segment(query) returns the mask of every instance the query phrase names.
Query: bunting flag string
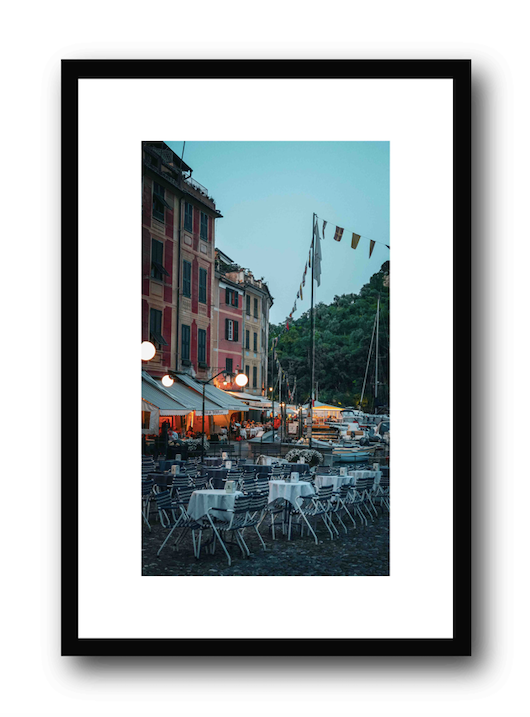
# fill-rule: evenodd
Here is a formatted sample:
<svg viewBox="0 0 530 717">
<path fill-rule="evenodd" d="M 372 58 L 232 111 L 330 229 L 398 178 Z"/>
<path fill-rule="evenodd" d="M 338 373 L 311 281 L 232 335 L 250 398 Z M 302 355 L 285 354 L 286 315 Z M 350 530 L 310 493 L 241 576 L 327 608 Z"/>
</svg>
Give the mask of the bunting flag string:
<svg viewBox="0 0 530 717">
<path fill-rule="evenodd" d="M 356 249 L 358 245 L 361 238 L 368 239 L 370 242 L 370 248 L 369 257 L 370 259 L 375 244 L 383 244 L 386 248 L 390 249 L 390 246 L 384 242 L 374 240 L 369 237 L 351 231 L 352 237 L 351 248 Z M 337 226 L 335 226 L 335 230 L 334 239 L 339 242 L 341 241 L 345 229 Z M 324 238 L 324 230 L 328 223 L 327 221 L 323 220 L 322 235 L 323 240 Z M 318 221 L 319 217 L 317 215 L 317 231 L 318 229 Z"/>
<path fill-rule="evenodd" d="M 285 326 L 275 338 L 272 343 L 272 361 L 275 361 L 278 368 L 285 377 L 285 374 L 276 355 L 276 349 L 279 339 L 284 332 L 290 330 L 290 324 L 297 309 L 297 300 L 303 301 L 303 288 L 306 282 L 307 269 L 312 267 L 312 277 L 320 287 L 321 279 L 321 268 L 322 256 L 321 241 L 319 233 L 319 217 L 314 214 L 313 233 L 308 259 L 305 264 L 301 283 L 292 309 L 286 320 Z M 384 244 L 385 248 L 391 249 L 389 245 L 335 225 L 334 240 L 338 242 L 342 240 L 345 231 L 351 233 L 351 248 L 356 250 L 360 242 L 361 238 L 369 240 L 369 257 L 370 259 L 376 244 Z M 322 239 L 325 240 L 325 230 L 328 223 L 326 220 L 322 220 Z"/>
</svg>

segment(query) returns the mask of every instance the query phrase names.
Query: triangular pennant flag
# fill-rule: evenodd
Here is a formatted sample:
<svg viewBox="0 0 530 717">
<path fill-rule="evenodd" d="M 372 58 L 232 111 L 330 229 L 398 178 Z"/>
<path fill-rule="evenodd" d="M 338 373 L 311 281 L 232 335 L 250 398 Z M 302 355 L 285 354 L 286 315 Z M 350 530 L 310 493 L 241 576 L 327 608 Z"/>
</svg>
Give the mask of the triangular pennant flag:
<svg viewBox="0 0 530 717">
<path fill-rule="evenodd" d="M 361 236 L 355 233 L 352 233 L 352 238 L 351 247 L 354 249 L 356 249 L 360 240 Z"/>
<path fill-rule="evenodd" d="M 302 286 L 305 286 L 305 274 L 303 275 Z"/>
<path fill-rule="evenodd" d="M 310 268 L 311 266 L 311 250 L 309 250 L 309 257 L 308 264 Z"/>
<path fill-rule="evenodd" d="M 323 221 L 323 229 L 322 238 L 325 239 L 325 230 L 327 223 L 327 221 Z"/>
<path fill-rule="evenodd" d="M 335 241 L 341 242 L 339 241 L 341 241 L 344 229 L 339 227 L 336 227 L 336 229 L 334 237 Z"/>
<path fill-rule="evenodd" d="M 322 256 L 319 233 L 318 228 L 318 221 L 316 219 L 314 229 L 314 259 L 313 276 L 316 281 L 318 286 L 320 286 L 321 268 L 321 264 Z"/>
<path fill-rule="evenodd" d="M 289 324 L 287 320 L 286 327 L 287 332 L 289 329 Z"/>
<path fill-rule="evenodd" d="M 384 245 L 389 249 L 390 249 L 389 245 Z"/>
<path fill-rule="evenodd" d="M 372 254 L 372 252 L 376 242 L 372 240 L 370 240 L 370 244 L 369 257 L 370 258 Z"/>
<path fill-rule="evenodd" d="M 303 300 L 302 287 L 302 285 L 300 285 L 300 291 L 299 289 L 300 299 Z"/>
<path fill-rule="evenodd" d="M 304 269 L 304 273 L 303 275 L 305 278 L 307 271 L 307 262 Z"/>
</svg>

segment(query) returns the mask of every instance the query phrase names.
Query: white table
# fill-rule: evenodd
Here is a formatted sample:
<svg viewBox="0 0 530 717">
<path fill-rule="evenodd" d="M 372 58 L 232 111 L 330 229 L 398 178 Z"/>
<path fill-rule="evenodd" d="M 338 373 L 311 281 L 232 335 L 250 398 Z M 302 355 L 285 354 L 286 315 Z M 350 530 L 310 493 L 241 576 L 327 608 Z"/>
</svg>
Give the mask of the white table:
<svg viewBox="0 0 530 717">
<path fill-rule="evenodd" d="M 223 489 L 207 489 L 194 491 L 191 496 L 188 507 L 188 513 L 192 519 L 197 520 L 207 514 L 210 509 L 220 509 L 228 510 L 234 508 L 235 499 L 237 495 L 244 495 L 240 490 L 233 493 L 228 493 Z M 226 514 L 216 514 L 214 510 L 210 514 L 215 517 L 226 517 Z"/>
<path fill-rule="evenodd" d="M 338 491 L 342 485 L 347 484 L 355 485 L 357 478 L 370 478 L 374 479 L 374 487 L 379 483 L 381 476 L 381 471 L 367 470 L 362 470 L 352 471 L 350 470 L 347 475 L 343 476 L 337 475 L 320 474 L 315 476 L 315 483 L 318 488 L 332 485 L 335 492 Z"/>
<path fill-rule="evenodd" d="M 282 480 L 269 480 L 269 504 L 280 498 L 285 500 L 295 506 L 297 505 L 297 498 L 300 496 L 304 497 L 315 494 L 313 486 L 309 483 L 304 481 L 292 482 L 288 483 Z"/>
<path fill-rule="evenodd" d="M 348 473 L 348 477 L 350 477 L 350 481 L 354 486 L 357 478 L 372 478 L 374 481 L 374 487 L 378 485 L 382 474 L 381 471 L 367 470 L 361 470 L 351 471 L 351 469 Z"/>
<path fill-rule="evenodd" d="M 342 476 L 338 475 L 320 474 L 315 475 L 315 484 L 317 488 L 326 487 L 332 485 L 334 491 L 338 491 L 342 485 L 347 484 L 351 484 L 354 480 L 351 475 L 346 475 Z"/>
</svg>

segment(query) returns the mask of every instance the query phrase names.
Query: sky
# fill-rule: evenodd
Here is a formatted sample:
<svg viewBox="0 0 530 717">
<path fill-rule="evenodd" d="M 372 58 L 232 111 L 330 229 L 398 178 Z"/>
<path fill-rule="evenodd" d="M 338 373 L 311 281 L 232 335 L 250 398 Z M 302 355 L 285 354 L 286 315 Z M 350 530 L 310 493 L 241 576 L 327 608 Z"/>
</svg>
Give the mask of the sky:
<svg viewBox="0 0 530 717">
<path fill-rule="evenodd" d="M 223 217 L 216 220 L 216 246 L 238 264 L 251 270 L 255 277 L 266 280 L 274 300 L 270 315 L 271 323 L 281 323 L 291 313 L 301 281 L 311 244 L 313 213 L 317 214 L 321 231 L 323 219 L 328 222 L 322 244 L 322 273 L 320 286 L 315 286 L 314 301 L 329 304 L 336 295 L 357 292 L 390 257 L 389 216 L 389 142 L 185 142 L 184 160 L 193 170 L 192 177 L 208 189 Z M 302 301 L 298 300 L 294 319 L 310 308 L 310 271 L 308 267 Z M 166 141 L 178 156 L 182 157 L 183 141 Z M 361 239 L 356 250 L 351 249 L 351 232 L 360 233 Z M 334 241 L 335 225 L 345 229 L 341 243 Z M 369 259 L 369 239 L 379 242 Z"/>
</svg>

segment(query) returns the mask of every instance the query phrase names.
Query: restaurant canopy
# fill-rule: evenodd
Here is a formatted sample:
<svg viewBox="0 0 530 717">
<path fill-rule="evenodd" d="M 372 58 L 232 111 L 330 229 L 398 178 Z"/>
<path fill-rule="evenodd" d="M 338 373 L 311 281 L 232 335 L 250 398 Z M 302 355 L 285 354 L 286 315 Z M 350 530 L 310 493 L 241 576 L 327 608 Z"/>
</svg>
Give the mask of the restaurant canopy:
<svg viewBox="0 0 530 717">
<path fill-rule="evenodd" d="M 339 407 L 328 404 L 322 403 L 315 400 L 312 412 L 322 416 L 327 415 L 333 415 L 339 417 L 341 412 L 343 409 Z"/>
<path fill-rule="evenodd" d="M 221 413 L 225 414 L 229 411 L 248 411 L 248 407 L 236 399 L 229 393 L 217 388 L 211 384 L 206 384 L 205 389 L 205 394 L 206 398 L 218 407 L 224 409 Z M 202 398 L 203 384 L 190 376 L 184 375 L 179 375 L 179 380 L 183 382 L 186 386 L 196 394 L 200 394 L 201 408 L 202 406 Z"/>
<path fill-rule="evenodd" d="M 270 401 L 264 397 L 240 392 L 229 391 L 225 393 L 228 393 L 239 401 L 245 404 L 254 409 L 265 409 L 270 406 Z M 241 410 L 247 410 L 242 408 Z"/>
<path fill-rule="evenodd" d="M 142 411 L 149 410 L 144 407 L 144 401 L 152 405 L 157 408 L 160 416 L 183 416 L 191 411 L 186 406 L 171 396 L 167 394 L 163 386 L 158 386 L 155 380 L 145 372 L 142 372 Z"/>
<path fill-rule="evenodd" d="M 155 379 L 144 372 L 142 372 L 143 383 L 147 384 L 155 390 L 164 395 L 182 408 L 182 413 L 161 413 L 161 415 L 185 415 L 194 411 L 197 415 L 202 415 L 202 396 L 198 396 L 196 392 L 192 390 L 185 385 L 175 380 L 172 386 L 168 387 L 163 386 L 159 380 Z M 219 407 L 219 405 L 208 400 L 205 400 L 205 415 L 226 415 L 228 410 Z"/>
</svg>

